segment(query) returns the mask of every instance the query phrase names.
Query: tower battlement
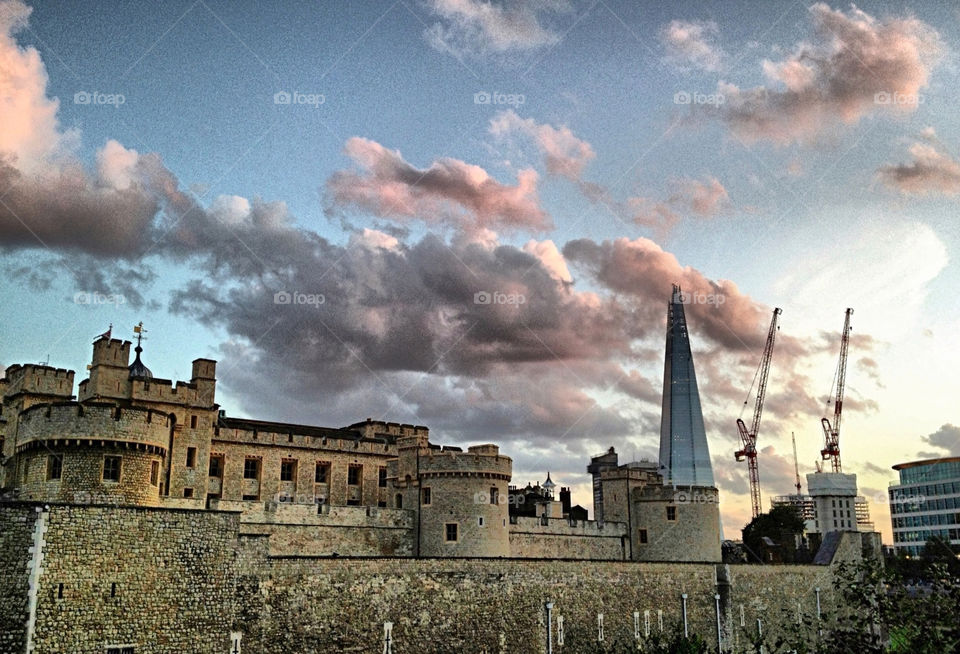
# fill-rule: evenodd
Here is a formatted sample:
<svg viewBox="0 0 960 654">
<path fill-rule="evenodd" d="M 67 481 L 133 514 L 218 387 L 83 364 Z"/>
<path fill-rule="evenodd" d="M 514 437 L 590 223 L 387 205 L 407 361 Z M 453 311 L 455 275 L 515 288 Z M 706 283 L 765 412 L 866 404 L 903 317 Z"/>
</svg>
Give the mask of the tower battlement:
<svg viewBox="0 0 960 654">
<path fill-rule="evenodd" d="M 4 380 L 0 380 L 0 387 L 5 398 L 10 399 L 20 394 L 33 394 L 68 398 L 72 397 L 74 377 L 74 371 L 61 368 L 56 368 L 39 364 L 17 364 L 7 367 Z"/>
<path fill-rule="evenodd" d="M 70 441 L 90 441 L 119 443 L 129 446 L 148 446 L 156 448 L 161 454 L 165 452 L 170 433 L 171 421 L 167 414 L 150 409 L 137 407 L 125 407 L 104 403 L 93 403 L 66 402 L 37 404 L 20 413 L 16 447 L 18 452 L 40 446 L 52 446 Z"/>
</svg>

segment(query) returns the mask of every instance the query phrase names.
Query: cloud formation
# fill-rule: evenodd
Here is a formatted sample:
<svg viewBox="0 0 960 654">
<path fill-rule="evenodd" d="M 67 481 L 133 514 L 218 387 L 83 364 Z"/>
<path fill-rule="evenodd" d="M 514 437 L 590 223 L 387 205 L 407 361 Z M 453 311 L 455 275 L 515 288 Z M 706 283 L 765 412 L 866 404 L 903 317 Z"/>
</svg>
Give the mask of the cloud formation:
<svg viewBox="0 0 960 654">
<path fill-rule="evenodd" d="M 575 182 L 580 180 L 584 169 L 589 162 L 595 158 L 595 153 L 590 143 L 579 138 L 565 125 L 558 128 L 548 124 L 539 124 L 533 118 L 522 119 L 512 109 L 498 113 L 490 122 L 489 132 L 496 137 L 503 138 L 513 134 L 523 134 L 532 140 L 544 158 L 545 165 L 548 172 Z"/>
<path fill-rule="evenodd" d="M 822 2 L 809 8 L 813 31 L 810 40 L 797 43 L 793 53 L 781 61 L 763 61 L 763 72 L 772 85 L 743 89 L 731 83 L 721 81 L 717 90 L 725 97 L 722 105 L 703 109 L 703 113 L 718 116 L 738 138 L 748 143 L 766 141 L 781 145 L 810 141 L 842 125 L 853 125 L 871 113 L 910 113 L 923 101 L 922 91 L 928 84 L 931 71 L 944 51 L 938 33 L 929 25 L 913 17 L 878 19 L 853 6 L 847 12 L 832 9 Z"/>
<path fill-rule="evenodd" d="M 480 167 L 452 158 L 439 159 L 424 169 L 417 168 L 405 161 L 400 153 L 367 138 L 353 137 L 346 142 L 344 152 L 357 166 L 358 170 L 344 170 L 334 173 L 327 182 L 327 189 L 332 208 L 351 208 L 383 218 L 398 220 L 420 219 L 428 223 L 451 225 L 469 231 L 479 229 L 520 229 L 543 231 L 553 226 L 550 217 L 540 206 L 537 194 L 537 174 L 532 168 L 518 172 L 516 186 L 501 184 Z"/>
<path fill-rule="evenodd" d="M 960 456 L 960 427 L 949 423 L 941 426 L 937 431 L 922 437 L 923 442 L 947 452 L 946 456 Z"/>
<path fill-rule="evenodd" d="M 560 37 L 558 33 L 543 23 L 555 15 L 569 12 L 572 8 L 568 2 L 560 1 L 537 0 L 533 2 L 510 0 L 504 3 L 496 3 L 485 0 L 428 0 L 429 10 L 440 19 L 425 30 L 424 35 L 428 43 L 438 51 L 450 53 L 457 57 L 474 56 L 532 50 L 557 43 Z"/>
<path fill-rule="evenodd" d="M 715 73 L 720 70 L 723 56 L 723 51 L 716 42 L 719 32 L 717 25 L 714 21 L 693 21 L 673 20 L 659 31 L 658 36 L 666 51 L 666 60 L 681 69 L 693 68 Z"/>
<path fill-rule="evenodd" d="M 583 175 L 587 166 L 595 157 L 594 149 L 589 142 L 577 136 L 565 125 L 559 127 L 537 122 L 531 118 L 522 118 L 511 109 L 497 114 L 490 120 L 489 131 L 498 141 L 517 136 L 524 137 L 533 143 L 542 157 L 544 166 L 548 174 L 563 178 L 573 183 L 587 200 L 604 207 L 626 223 L 633 223 L 650 229 L 659 238 L 664 238 L 686 215 L 698 218 L 710 218 L 730 209 L 731 205 L 728 192 L 719 180 L 710 175 L 703 180 L 687 178 L 670 180 L 670 196 L 662 200 L 641 196 L 630 196 L 623 200 L 617 199 L 606 185 L 586 180 Z"/>
<path fill-rule="evenodd" d="M 912 160 L 908 163 L 881 166 L 877 171 L 879 179 L 887 186 L 906 194 L 935 194 L 954 195 L 960 192 L 960 163 L 944 151 L 932 128 L 927 128 L 921 136 L 922 140 L 914 142 L 909 149 Z"/>
</svg>

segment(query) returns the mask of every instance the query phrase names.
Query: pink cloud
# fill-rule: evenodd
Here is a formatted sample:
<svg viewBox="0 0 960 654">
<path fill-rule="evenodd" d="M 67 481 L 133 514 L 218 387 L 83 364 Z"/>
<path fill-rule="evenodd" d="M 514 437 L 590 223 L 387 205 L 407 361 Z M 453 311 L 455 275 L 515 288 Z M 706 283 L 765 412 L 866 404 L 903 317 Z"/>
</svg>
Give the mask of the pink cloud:
<svg viewBox="0 0 960 654">
<path fill-rule="evenodd" d="M 929 127 L 922 135 L 923 141 L 917 141 L 910 146 L 909 151 L 912 158 L 910 162 L 880 167 L 877 172 L 879 178 L 886 186 L 906 194 L 934 194 L 955 195 L 960 192 L 960 163 L 944 151 L 934 132 Z"/>
<path fill-rule="evenodd" d="M 544 231 L 553 226 L 550 217 L 540 206 L 537 191 L 538 174 L 532 169 L 518 171 L 516 186 L 500 184 L 481 167 L 450 158 L 441 158 L 424 169 L 419 169 L 405 161 L 400 153 L 369 139 L 354 137 L 346 142 L 344 152 L 357 164 L 359 171 L 344 170 L 334 173 L 327 182 L 327 189 L 333 206 L 350 207 L 382 217 L 397 220 L 419 219 L 429 223 L 446 223 L 468 231 L 479 229 L 495 229 Z"/>
<path fill-rule="evenodd" d="M 743 89 L 733 84 L 723 82 L 717 87 L 725 101 L 717 107 L 705 110 L 718 115 L 738 137 L 747 142 L 768 141 L 780 145 L 809 141 L 838 126 L 855 124 L 866 115 L 882 111 L 900 113 L 913 112 L 922 100 L 921 92 L 928 84 L 930 73 L 943 51 L 939 35 L 932 27 L 914 18 L 896 18 L 878 19 L 854 7 L 847 12 L 831 9 L 827 4 L 817 3 L 809 9 L 813 27 L 813 40 L 800 42 L 790 56 L 779 62 L 763 61 L 763 72 L 774 85 Z"/>
</svg>

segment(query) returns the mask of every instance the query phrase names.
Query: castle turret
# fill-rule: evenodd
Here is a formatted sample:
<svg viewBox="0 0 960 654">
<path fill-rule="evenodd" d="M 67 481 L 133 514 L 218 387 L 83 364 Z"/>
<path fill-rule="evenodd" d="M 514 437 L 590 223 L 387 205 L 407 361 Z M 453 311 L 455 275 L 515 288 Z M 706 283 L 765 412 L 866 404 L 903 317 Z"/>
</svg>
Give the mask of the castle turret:
<svg viewBox="0 0 960 654">
<path fill-rule="evenodd" d="M 16 447 L 18 458 L 18 485 L 21 499 L 81 503 L 155 506 L 159 504 L 160 472 L 172 424 L 167 415 L 147 409 L 115 406 L 111 404 L 66 402 L 34 405 L 21 413 Z"/>
<path fill-rule="evenodd" d="M 388 464 L 388 475 L 393 482 L 396 494 L 393 507 L 413 510 L 417 513 L 418 555 L 426 557 L 505 557 L 510 555 L 508 520 L 508 487 L 512 472 L 511 458 L 500 455 L 497 445 L 486 444 L 469 447 L 466 453 L 457 447 L 442 447 L 429 444 L 424 433 L 398 438 L 398 458 Z"/>
<path fill-rule="evenodd" d="M 130 377 L 129 362 L 131 342 L 103 337 L 93 343 L 93 355 L 91 363 L 88 367 L 90 377 L 79 384 L 78 401 L 104 399 L 118 399 L 130 397 Z"/>
</svg>

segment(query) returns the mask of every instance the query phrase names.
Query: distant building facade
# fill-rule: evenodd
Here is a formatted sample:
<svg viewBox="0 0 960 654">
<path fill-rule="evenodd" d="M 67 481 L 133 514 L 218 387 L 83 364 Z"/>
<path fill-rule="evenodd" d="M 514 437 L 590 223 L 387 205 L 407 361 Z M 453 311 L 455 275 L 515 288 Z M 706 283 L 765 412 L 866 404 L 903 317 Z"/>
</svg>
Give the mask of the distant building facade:
<svg viewBox="0 0 960 654">
<path fill-rule="evenodd" d="M 893 534 L 893 546 L 896 552 L 914 556 L 919 555 L 930 538 L 937 537 L 947 540 L 953 545 L 960 545 L 960 457 L 947 457 L 942 459 L 922 460 L 898 464 L 892 467 L 900 474 L 899 483 L 891 484 L 888 490 Z"/>
</svg>

